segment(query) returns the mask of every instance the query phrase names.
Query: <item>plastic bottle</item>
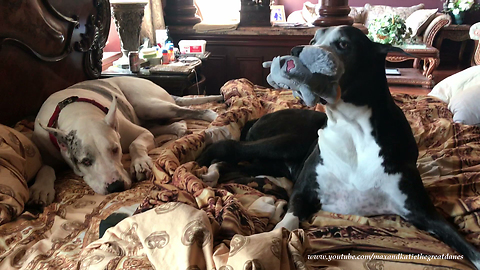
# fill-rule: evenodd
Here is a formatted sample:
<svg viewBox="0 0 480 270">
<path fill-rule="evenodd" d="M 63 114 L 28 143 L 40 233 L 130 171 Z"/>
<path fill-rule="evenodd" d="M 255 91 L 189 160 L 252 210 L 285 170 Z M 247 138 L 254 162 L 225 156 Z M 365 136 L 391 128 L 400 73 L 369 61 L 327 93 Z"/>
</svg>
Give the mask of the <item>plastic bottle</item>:
<svg viewBox="0 0 480 270">
<path fill-rule="evenodd" d="M 171 62 L 175 61 L 174 49 L 173 44 L 170 47 L 169 45 L 168 52 L 170 59 Z"/>
<path fill-rule="evenodd" d="M 166 37 L 167 35 L 165 42 L 165 49 L 167 49 L 167 51 L 170 47 L 170 44 L 173 48 L 174 45 L 173 40 L 170 36 L 168 26 L 166 26 Z"/>
<path fill-rule="evenodd" d="M 162 54 L 163 65 L 164 64 L 168 64 L 170 61 L 170 56 L 167 50 L 165 49 L 163 49 Z"/>
</svg>

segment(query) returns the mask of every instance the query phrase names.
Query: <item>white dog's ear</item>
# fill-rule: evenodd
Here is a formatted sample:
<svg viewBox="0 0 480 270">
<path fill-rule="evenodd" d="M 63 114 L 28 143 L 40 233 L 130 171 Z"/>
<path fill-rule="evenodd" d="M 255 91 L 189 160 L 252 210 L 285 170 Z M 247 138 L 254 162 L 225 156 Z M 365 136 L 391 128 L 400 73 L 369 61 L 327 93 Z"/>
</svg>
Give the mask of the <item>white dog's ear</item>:
<svg viewBox="0 0 480 270">
<path fill-rule="evenodd" d="M 46 127 L 39 123 L 40 127 L 41 127 L 48 132 L 54 136 L 57 140 L 57 142 L 59 146 L 62 151 L 66 151 L 68 146 L 67 145 L 67 139 L 66 141 L 67 134 L 63 131 L 59 129 L 56 128 Z"/>
<path fill-rule="evenodd" d="M 105 122 L 114 129 L 117 130 L 117 119 L 116 115 L 117 109 L 117 96 L 114 96 L 108 112 L 104 119 Z"/>
</svg>

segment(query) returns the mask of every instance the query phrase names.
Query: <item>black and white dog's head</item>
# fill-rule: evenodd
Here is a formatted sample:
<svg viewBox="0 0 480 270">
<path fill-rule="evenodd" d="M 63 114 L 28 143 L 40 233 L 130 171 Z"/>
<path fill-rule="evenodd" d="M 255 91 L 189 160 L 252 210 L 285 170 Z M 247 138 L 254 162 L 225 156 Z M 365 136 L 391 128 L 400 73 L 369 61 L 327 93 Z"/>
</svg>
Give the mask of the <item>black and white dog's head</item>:
<svg viewBox="0 0 480 270">
<path fill-rule="evenodd" d="M 278 68 L 274 67 L 276 59 L 272 60 L 271 74 L 278 81 L 283 81 L 279 86 L 293 90 L 295 95 L 301 98 L 307 105 L 312 106 L 319 102 L 326 104 L 333 104 L 341 98 L 345 101 L 349 100 L 358 103 L 366 102 L 372 97 L 379 94 L 375 92 L 388 90 L 385 74 L 385 58 L 389 51 L 404 51 L 395 47 L 373 42 L 359 29 L 351 26 L 338 26 L 336 27 L 322 28 L 318 30 L 309 45 L 294 47 L 291 52 L 291 56 L 287 56 L 296 66 L 297 70 L 288 67 L 288 59 L 282 62 L 277 63 Z M 274 87 L 278 88 L 278 84 L 270 76 L 269 83 Z"/>
</svg>

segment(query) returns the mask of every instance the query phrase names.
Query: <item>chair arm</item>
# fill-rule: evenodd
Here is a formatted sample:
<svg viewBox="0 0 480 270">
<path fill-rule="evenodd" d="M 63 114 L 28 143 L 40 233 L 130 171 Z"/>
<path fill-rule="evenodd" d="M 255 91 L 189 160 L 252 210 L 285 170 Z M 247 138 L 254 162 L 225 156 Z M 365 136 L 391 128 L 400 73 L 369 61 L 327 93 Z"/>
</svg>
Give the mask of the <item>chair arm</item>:
<svg viewBox="0 0 480 270">
<path fill-rule="evenodd" d="M 433 42 L 435 37 L 442 27 L 450 25 L 451 21 L 451 17 L 447 14 L 439 13 L 437 13 L 435 18 L 432 21 L 427 27 L 423 34 L 423 36 L 422 40 L 424 44 L 431 46 L 433 46 Z"/>
</svg>

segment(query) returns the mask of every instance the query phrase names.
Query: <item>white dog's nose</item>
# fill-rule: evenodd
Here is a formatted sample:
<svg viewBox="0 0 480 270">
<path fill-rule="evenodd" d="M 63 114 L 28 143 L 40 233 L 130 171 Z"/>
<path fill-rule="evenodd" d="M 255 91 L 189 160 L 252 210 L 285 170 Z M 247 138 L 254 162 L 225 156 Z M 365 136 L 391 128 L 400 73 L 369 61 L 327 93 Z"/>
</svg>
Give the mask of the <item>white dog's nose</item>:
<svg viewBox="0 0 480 270">
<path fill-rule="evenodd" d="M 123 181 L 118 180 L 108 185 L 107 188 L 108 193 L 120 192 L 125 190 L 125 186 Z"/>
</svg>

